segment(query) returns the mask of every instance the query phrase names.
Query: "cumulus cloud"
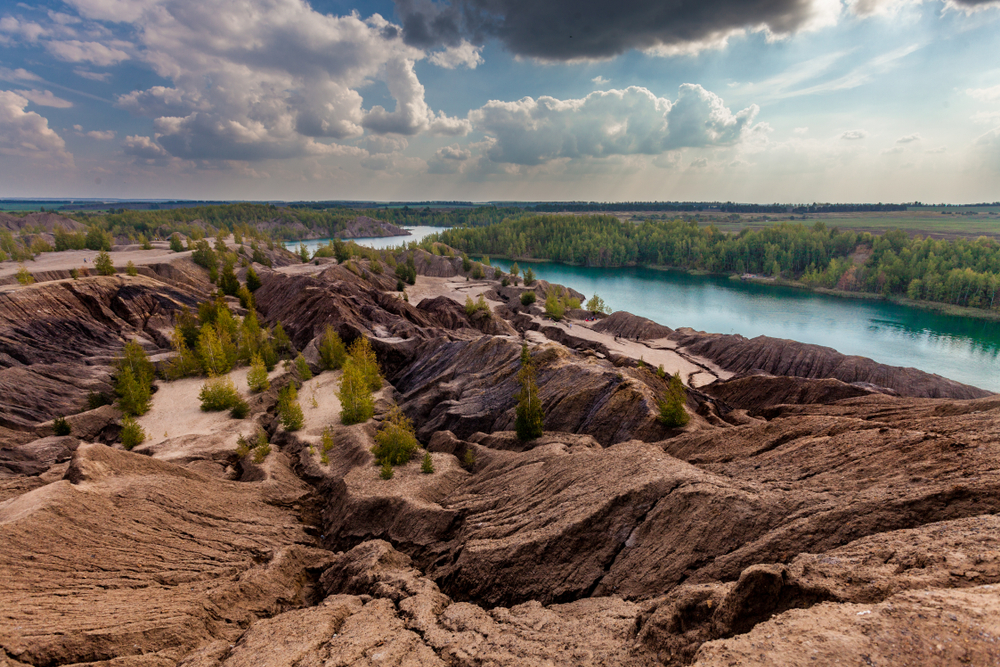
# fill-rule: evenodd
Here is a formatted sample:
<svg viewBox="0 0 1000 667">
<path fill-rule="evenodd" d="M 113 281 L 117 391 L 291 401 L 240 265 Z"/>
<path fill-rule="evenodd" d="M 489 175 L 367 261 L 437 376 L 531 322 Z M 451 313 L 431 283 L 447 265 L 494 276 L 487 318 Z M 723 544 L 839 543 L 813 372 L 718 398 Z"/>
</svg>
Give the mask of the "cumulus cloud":
<svg viewBox="0 0 1000 667">
<path fill-rule="evenodd" d="M 596 85 L 602 86 L 610 83 L 610 79 L 607 79 L 600 75 L 595 77 L 590 81 Z"/>
<path fill-rule="evenodd" d="M 273 0 L 248 6 L 223 0 L 67 0 L 84 18 L 129 22 L 136 37 L 130 55 L 151 65 L 157 74 L 172 83 L 120 95 L 117 105 L 135 114 L 153 119 L 154 145 L 176 157 L 197 160 L 258 160 L 342 154 L 355 148 L 329 142 L 359 138 L 366 133 L 410 136 L 421 133 L 455 136 L 469 132 L 469 122 L 433 111 L 426 103 L 424 88 L 414 72 L 415 63 L 429 55 L 403 42 L 399 28 L 376 14 L 365 20 L 356 13 L 341 17 L 318 13 L 302 0 Z M 476 66 L 481 60 L 478 47 L 457 41 L 449 48 L 429 56 L 441 67 Z M 359 90 L 375 81 L 384 81 L 396 103 L 391 111 L 380 105 L 367 110 Z M 125 151 L 149 150 L 149 146 L 134 144 Z"/>
<path fill-rule="evenodd" d="M 486 155 L 494 162 L 533 165 L 561 158 L 597 157 L 638 154 L 656 155 L 676 148 L 734 145 L 752 129 L 758 108 L 753 105 L 734 114 L 724 104 L 722 99 L 698 85 L 683 84 L 676 101 L 657 97 L 647 89 L 639 87 L 592 93 L 581 99 L 561 100 L 546 96 L 535 99 L 527 97 L 515 102 L 492 101 L 468 114 L 473 126 L 496 140 L 486 149 Z"/>
<path fill-rule="evenodd" d="M 50 41 L 45 43 L 46 49 L 53 55 L 61 60 L 68 62 L 88 62 L 98 66 L 108 66 L 129 59 L 129 54 L 119 48 L 111 47 L 98 42 L 74 40 L 67 40 L 63 41 Z M 125 46 L 121 42 L 115 46 Z"/>
<path fill-rule="evenodd" d="M 34 112 L 26 112 L 25 108 L 29 102 L 27 98 L 13 91 L 0 91 L 0 155 L 6 155 L 34 159 L 43 159 L 56 162 L 72 163 L 72 156 L 66 152 L 64 140 L 53 130 L 48 125 L 47 119 Z"/>
<path fill-rule="evenodd" d="M 125 154 L 136 157 L 149 160 L 158 160 L 167 158 L 169 155 L 166 150 L 149 137 L 138 135 L 127 136 L 122 145 Z"/>
<path fill-rule="evenodd" d="M 488 37 L 498 38 L 513 54 L 549 60 L 566 60 L 608 58 L 632 49 L 655 50 L 667 53 L 688 52 L 722 44 L 732 35 L 751 30 L 782 36 L 833 23 L 841 11 L 840 0 L 702 0 L 698 2 L 651 2 L 636 0 L 615 3 L 599 2 L 582 3 L 577 0 L 453 0 L 447 3 L 428 0 L 396 0 L 397 12 L 401 18 L 407 43 L 424 49 L 440 44 L 454 45 L 467 38 L 479 44 Z"/>
<path fill-rule="evenodd" d="M 851 130 L 843 133 L 840 138 L 847 141 L 855 141 L 862 140 L 868 137 L 869 133 L 864 130 Z"/>
<path fill-rule="evenodd" d="M 42 81 L 41 77 L 33 73 L 21 68 L 11 69 L 0 67 L 0 80 L 11 81 Z"/>
<path fill-rule="evenodd" d="M 58 108 L 69 108 L 73 106 L 73 103 L 64 99 L 58 97 L 47 90 L 16 90 L 15 92 L 33 103 L 37 105 Z"/>
<path fill-rule="evenodd" d="M 481 53 L 482 47 L 476 46 L 463 39 L 459 44 L 449 47 L 443 51 L 435 52 L 430 55 L 428 60 L 432 63 L 446 69 L 455 69 L 461 66 L 473 69 L 484 62 Z"/>
<path fill-rule="evenodd" d="M 6 16 L 0 19 L 0 33 L 19 38 L 29 42 L 36 42 L 40 38 L 49 34 L 49 31 L 38 23 L 33 21 L 25 21 L 13 16 Z"/>
<path fill-rule="evenodd" d="M 906 135 L 899 138 L 896 141 L 897 144 L 905 144 L 917 142 L 922 140 L 921 134 L 917 133 Z"/>
<path fill-rule="evenodd" d="M 106 131 L 96 130 L 83 132 L 81 125 L 74 125 L 74 128 L 78 136 L 82 136 L 101 141 L 108 141 L 113 140 L 116 136 L 116 131 L 112 130 L 104 130 Z"/>
</svg>

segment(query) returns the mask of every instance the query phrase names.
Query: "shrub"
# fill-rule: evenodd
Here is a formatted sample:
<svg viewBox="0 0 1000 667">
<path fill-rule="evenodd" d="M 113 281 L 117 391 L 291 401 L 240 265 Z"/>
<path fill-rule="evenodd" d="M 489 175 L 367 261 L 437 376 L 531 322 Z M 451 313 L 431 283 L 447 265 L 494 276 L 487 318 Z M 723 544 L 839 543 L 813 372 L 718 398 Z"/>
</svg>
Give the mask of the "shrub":
<svg viewBox="0 0 1000 667">
<path fill-rule="evenodd" d="M 467 316 L 471 317 L 477 312 L 481 311 L 491 315 L 490 308 L 483 295 L 481 294 L 475 302 L 472 301 L 471 296 L 467 296 L 465 304 L 465 311 Z"/>
<path fill-rule="evenodd" d="M 202 411 L 220 411 L 233 408 L 241 399 L 239 394 L 232 380 L 226 376 L 221 377 L 212 377 L 204 383 L 200 391 L 199 396 Z"/>
<path fill-rule="evenodd" d="M 247 375 L 247 380 L 249 388 L 253 393 L 259 393 L 267 390 L 270 386 L 267 369 L 261 355 L 258 353 L 253 356 L 251 363 L 251 367 Z"/>
<path fill-rule="evenodd" d="M 392 479 L 394 475 L 394 471 L 392 466 L 387 459 L 382 463 L 380 473 L 380 478 L 384 480 Z"/>
<path fill-rule="evenodd" d="M 280 390 L 278 401 L 278 409 L 279 419 L 283 427 L 288 431 L 296 431 L 301 429 L 304 425 L 304 415 L 298 400 L 297 388 L 294 383 L 291 383 Z"/>
<path fill-rule="evenodd" d="M 75 268 L 71 268 L 69 274 L 70 272 L 70 277 L 75 280 L 79 279 L 79 271 Z"/>
<path fill-rule="evenodd" d="M 262 464 L 266 458 L 271 452 L 270 444 L 266 442 L 261 446 L 256 447 L 254 451 L 253 463 L 258 464 Z"/>
<path fill-rule="evenodd" d="M 426 452 L 422 460 L 421 465 L 421 472 L 424 474 L 433 474 L 434 472 L 433 461 L 430 453 Z"/>
<path fill-rule="evenodd" d="M 374 415 L 374 401 L 365 379 L 363 371 L 352 357 L 345 362 L 338 395 L 342 407 L 341 412 L 341 420 L 343 424 L 348 425 L 365 422 Z"/>
<path fill-rule="evenodd" d="M 523 306 L 529 306 L 536 302 L 537 297 L 535 291 L 526 291 L 521 294 L 520 299 Z"/>
<path fill-rule="evenodd" d="M 130 450 L 143 442 L 146 438 L 146 433 L 134 418 L 130 416 L 125 416 L 121 423 L 122 428 L 120 436 L 121 442 L 125 449 Z"/>
<path fill-rule="evenodd" d="M 207 324 L 202 326 L 197 348 L 197 354 L 206 375 L 213 376 L 225 375 L 232 369 L 233 361 L 227 351 L 227 346 L 217 333 L 214 326 Z M 230 338 L 227 345 L 233 345 Z M 228 338 L 228 332 L 224 332 L 226 337 Z"/>
<path fill-rule="evenodd" d="M 550 290 L 545 303 L 545 313 L 552 319 L 557 321 L 562 319 L 565 313 L 565 307 L 555 294 L 555 292 Z"/>
<path fill-rule="evenodd" d="M 115 269 L 109 254 L 106 251 L 102 250 L 95 256 L 94 265 L 99 275 L 106 276 L 115 275 Z"/>
<path fill-rule="evenodd" d="M 126 266 L 126 272 L 128 276 L 133 277 L 138 276 L 138 271 L 133 261 L 129 260 Z"/>
<path fill-rule="evenodd" d="M 294 362 L 295 367 L 300 379 L 304 381 L 310 380 L 313 376 L 308 364 L 301 352 L 296 358 Z"/>
<path fill-rule="evenodd" d="M 535 280 L 535 275 L 532 269 L 530 268 L 526 268 L 523 274 L 523 278 L 525 286 L 530 286 Z"/>
<path fill-rule="evenodd" d="M 687 424 L 691 420 L 684 407 L 686 400 L 686 391 L 678 371 L 670 378 L 665 394 L 658 402 L 659 413 L 658 421 L 670 428 L 681 427 Z"/>
<path fill-rule="evenodd" d="M 472 269 L 472 264 L 467 254 L 463 252 L 462 255 L 462 268 L 463 272 L 468 272 Z"/>
<path fill-rule="evenodd" d="M 229 296 L 235 296 L 240 288 L 240 284 L 236 276 L 233 263 L 227 261 L 224 266 L 219 284 L 219 286 L 223 293 Z"/>
<path fill-rule="evenodd" d="M 230 410 L 230 416 L 235 419 L 244 419 L 249 414 L 250 408 L 249 403 L 240 396 Z"/>
<path fill-rule="evenodd" d="M 241 307 L 248 310 L 254 310 L 254 302 L 253 295 L 245 285 L 241 285 L 235 294 L 239 299 Z"/>
<path fill-rule="evenodd" d="M 377 260 L 370 260 L 369 267 L 372 272 L 377 275 L 381 275 L 383 273 L 383 269 L 381 263 Z"/>
<path fill-rule="evenodd" d="M 252 293 L 259 289 L 262 285 L 260 278 L 252 266 L 248 268 L 246 276 L 246 288 Z"/>
<path fill-rule="evenodd" d="M 471 275 L 473 279 L 480 280 L 484 278 L 484 273 L 482 267 L 479 263 L 476 263 L 472 271 Z"/>
<path fill-rule="evenodd" d="M 471 472 L 475 466 L 476 458 L 475 454 L 472 448 L 467 448 L 463 457 L 462 462 L 462 466 L 467 470 Z"/>
<path fill-rule="evenodd" d="M 595 293 L 586 304 L 586 310 L 587 310 L 595 314 L 609 314 L 612 312 L 610 307 L 606 305 L 602 298 Z"/>
<path fill-rule="evenodd" d="M 139 240 L 140 240 L 141 248 L 144 250 L 152 250 L 152 244 L 145 235 L 140 235 Z"/>
<path fill-rule="evenodd" d="M 346 358 L 346 349 L 341 339 L 332 326 L 327 325 L 319 344 L 318 349 L 322 367 L 327 370 L 337 370 L 341 368 Z"/>
<path fill-rule="evenodd" d="M 272 335 L 273 346 L 278 355 L 283 355 L 294 351 L 292 344 L 283 327 L 280 321 L 278 321 L 275 326 Z"/>
<path fill-rule="evenodd" d="M 140 415 L 146 413 L 149 409 L 151 400 L 152 386 L 155 370 L 141 346 L 134 340 L 128 342 L 123 349 L 122 356 L 115 360 L 116 374 L 114 385 L 115 392 L 118 397 L 120 409 L 128 415 Z"/>
<path fill-rule="evenodd" d="M 521 388 L 517 395 L 518 403 L 516 410 L 515 428 L 518 438 L 523 441 L 527 441 L 540 437 L 543 432 L 543 423 L 544 415 L 536 381 L 536 372 L 528 348 L 524 344 L 521 354 L 521 368 L 518 374 L 518 379 Z"/>
<path fill-rule="evenodd" d="M 393 465 L 402 465 L 408 462 L 419 448 L 412 423 L 396 405 L 389 412 L 375 436 L 376 445 L 372 450 L 378 462 Z"/>
<path fill-rule="evenodd" d="M 364 335 L 357 337 L 351 345 L 349 351 L 349 355 L 360 369 L 364 379 L 370 392 L 378 391 L 382 385 L 382 379 L 377 359 L 369 341 Z"/>
<path fill-rule="evenodd" d="M 23 265 L 19 267 L 16 275 L 17 281 L 22 285 L 30 285 L 36 282 L 34 278 L 28 270 Z"/>
<path fill-rule="evenodd" d="M 325 453 L 333 449 L 335 443 L 332 428 L 328 426 L 324 428 L 321 436 L 322 452 Z"/>
<path fill-rule="evenodd" d="M 53 422 L 53 431 L 56 436 L 67 436 L 71 434 L 72 429 L 69 423 L 64 417 L 60 416 L 55 418 Z"/>
<path fill-rule="evenodd" d="M 565 304 L 566 308 L 572 310 L 579 309 L 581 305 L 580 300 L 573 297 L 566 298 Z"/>
<path fill-rule="evenodd" d="M 88 409 L 92 410 L 103 406 L 112 404 L 112 398 L 103 393 L 92 391 L 88 393 L 87 400 Z"/>
<path fill-rule="evenodd" d="M 184 252 L 184 247 L 179 234 L 175 233 L 170 237 L 170 250 L 176 253 Z"/>
</svg>

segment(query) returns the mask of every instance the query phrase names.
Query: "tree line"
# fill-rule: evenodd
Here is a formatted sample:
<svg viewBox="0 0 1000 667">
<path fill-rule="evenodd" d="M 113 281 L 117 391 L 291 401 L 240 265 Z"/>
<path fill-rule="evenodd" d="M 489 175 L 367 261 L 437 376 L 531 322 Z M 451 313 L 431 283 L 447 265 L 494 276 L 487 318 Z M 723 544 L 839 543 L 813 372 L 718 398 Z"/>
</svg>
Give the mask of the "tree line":
<svg viewBox="0 0 1000 667">
<path fill-rule="evenodd" d="M 910 235 L 896 228 L 879 235 L 827 227 L 822 221 L 809 226 L 785 223 L 758 230 L 744 229 L 737 233 L 722 232 L 714 226 L 701 227 L 693 221 L 649 220 L 639 223 L 622 222 L 611 216 L 567 216 L 541 215 L 530 218 L 514 218 L 483 228 L 456 228 L 444 231 L 434 239 L 468 253 L 554 260 L 570 264 L 599 267 L 660 266 L 727 274 L 751 274 L 797 281 L 810 286 L 931 301 L 983 309 L 1000 307 L 996 299 L 1000 281 L 1000 244 L 989 238 L 942 240 Z"/>
</svg>

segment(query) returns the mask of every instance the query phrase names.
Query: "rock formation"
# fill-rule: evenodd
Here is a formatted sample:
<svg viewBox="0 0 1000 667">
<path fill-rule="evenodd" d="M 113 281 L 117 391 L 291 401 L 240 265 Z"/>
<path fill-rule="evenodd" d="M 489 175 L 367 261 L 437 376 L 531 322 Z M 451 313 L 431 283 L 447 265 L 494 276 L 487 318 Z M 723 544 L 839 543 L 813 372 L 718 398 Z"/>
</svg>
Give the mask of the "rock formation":
<svg viewBox="0 0 1000 667">
<path fill-rule="evenodd" d="M 396 276 L 359 257 L 346 264 L 256 267 L 264 285 L 254 295 L 262 321 L 281 324 L 318 374 L 299 389 L 306 419 L 300 431 L 286 432 L 275 415 L 278 388 L 294 380 L 295 369 L 276 368 L 267 392 L 252 396 L 246 420 L 200 414 L 195 396 L 200 379 L 160 385 L 145 423 L 159 428 L 130 453 L 117 444 L 120 414 L 112 405 L 85 411 L 88 391 L 106 391 L 111 360 L 132 337 L 152 352 L 165 349 L 174 311 L 207 298 L 205 279 L 183 256 L 143 275 L 54 280 L 0 291 L 0 666 L 89 665 L 217 667 L 319 665 L 628 665 L 997 664 L 1000 627 L 1000 398 L 950 380 L 790 342 L 671 330 L 624 313 L 572 328 L 553 324 L 519 303 L 524 288 L 466 279 L 461 260 L 414 250 L 416 272 L 457 288 L 410 304 L 396 290 Z M 372 420 L 349 427 L 339 423 L 338 371 L 319 372 L 317 338 L 329 325 L 346 340 L 369 336 L 385 377 Z M 694 366 L 716 364 L 737 374 L 688 392 L 689 425 L 669 430 L 656 419 L 666 380 L 615 344 L 615 336 L 674 349 Z M 435 471 L 425 475 L 417 457 L 382 480 L 371 448 L 393 402 L 410 417 Z M 522 345 L 528 345 L 545 414 L 545 435 L 523 442 L 514 433 Z M 261 431 L 270 439 L 270 452 L 236 452 L 237 437 Z M 467 315 L 461 288 L 483 293 L 492 309 Z M 66 415 L 72 434 L 56 437 L 52 417 Z M 245 392 L 245 368 L 232 374 Z M 538 293 L 563 288 L 539 283 Z"/>
</svg>

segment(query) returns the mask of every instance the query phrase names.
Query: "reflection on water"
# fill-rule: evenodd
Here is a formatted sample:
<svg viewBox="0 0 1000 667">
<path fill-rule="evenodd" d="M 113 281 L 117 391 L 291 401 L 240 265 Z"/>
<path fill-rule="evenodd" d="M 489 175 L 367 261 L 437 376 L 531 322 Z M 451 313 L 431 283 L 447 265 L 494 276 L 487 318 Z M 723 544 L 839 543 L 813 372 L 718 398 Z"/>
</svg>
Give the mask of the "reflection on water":
<svg viewBox="0 0 1000 667">
<path fill-rule="evenodd" d="M 890 365 L 911 366 L 993 391 L 1000 391 L 1000 323 L 946 315 L 877 300 L 847 299 L 785 287 L 746 283 L 716 276 L 700 276 L 641 268 L 608 269 L 575 267 L 552 263 L 518 262 L 522 268 L 530 266 L 539 278 L 571 287 L 589 297 L 596 292 L 615 310 L 626 310 L 674 328 L 685 327 L 716 333 L 737 333 L 750 338 L 763 335 L 828 346 L 846 354 L 862 355 Z M 409 228 L 413 236 L 378 239 L 356 239 L 358 243 L 377 248 L 401 245 L 441 230 L 433 227 Z M 311 251 L 330 239 L 306 242 Z M 495 259 L 492 264 L 509 270 L 510 262 Z"/>
<path fill-rule="evenodd" d="M 375 248 L 383 248 L 404 245 L 412 241 L 419 241 L 428 235 L 442 231 L 447 228 L 441 227 L 419 226 L 421 227 L 404 227 L 411 234 L 407 236 L 402 236 L 379 238 L 370 237 L 351 239 L 360 245 Z M 303 241 L 310 252 L 314 252 L 319 246 L 328 244 L 332 239 L 326 238 L 314 240 Z M 300 242 L 288 242 L 284 245 L 293 252 L 298 249 Z"/>
</svg>

